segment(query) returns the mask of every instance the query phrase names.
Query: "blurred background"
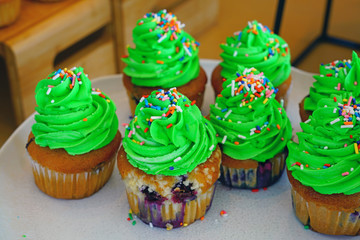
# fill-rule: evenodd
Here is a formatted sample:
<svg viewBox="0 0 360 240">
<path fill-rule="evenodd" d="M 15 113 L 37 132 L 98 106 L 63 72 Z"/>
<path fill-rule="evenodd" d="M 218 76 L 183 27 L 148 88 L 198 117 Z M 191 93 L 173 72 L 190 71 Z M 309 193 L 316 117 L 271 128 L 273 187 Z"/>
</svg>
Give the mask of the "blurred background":
<svg viewBox="0 0 360 240">
<path fill-rule="evenodd" d="M 296 67 L 305 71 L 316 73 L 320 63 L 326 63 L 339 59 L 349 59 L 353 50 L 359 53 L 360 33 L 360 1 L 356 0 L 287 0 L 255 0 L 251 1 L 239 0 L 130 0 L 66 0 L 58 1 L 44 0 L 40 1 L 26 0 L 0 0 L 0 37 L 0 101 L 0 147 L 21 122 L 25 120 L 34 110 L 35 105 L 34 92 L 37 82 L 58 68 L 83 66 L 90 78 L 119 73 L 123 67 L 120 59 L 126 52 L 126 46 L 132 42 L 132 31 L 138 19 L 148 12 L 161 10 L 165 8 L 177 15 L 179 20 L 186 24 L 185 30 L 194 36 L 200 44 L 200 58 L 220 59 L 221 50 L 219 45 L 235 32 L 244 28 L 249 20 L 257 20 L 272 29 L 278 30 L 279 35 L 290 45 L 292 61 Z M 332 42 L 333 37 L 353 43 L 347 47 Z M 319 39 L 312 49 L 300 59 L 298 59 L 315 39 Z M 326 19 L 327 8 L 329 13 Z"/>
</svg>

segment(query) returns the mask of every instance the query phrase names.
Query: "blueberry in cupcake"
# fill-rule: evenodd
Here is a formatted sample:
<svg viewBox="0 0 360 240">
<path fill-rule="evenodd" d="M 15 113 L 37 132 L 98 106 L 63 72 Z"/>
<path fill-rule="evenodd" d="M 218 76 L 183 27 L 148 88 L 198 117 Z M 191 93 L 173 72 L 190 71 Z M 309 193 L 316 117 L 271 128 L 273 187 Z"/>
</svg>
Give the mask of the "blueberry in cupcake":
<svg viewBox="0 0 360 240">
<path fill-rule="evenodd" d="M 137 106 L 133 120 L 126 126 L 125 137 L 118 154 L 118 167 L 125 184 L 128 199 L 131 210 L 144 222 L 154 226 L 170 229 L 187 225 L 202 217 L 210 207 L 215 189 L 215 184 L 219 176 L 219 168 L 222 154 L 217 146 L 214 129 L 208 120 L 204 118 L 196 104 L 174 88 L 167 90 L 159 89 L 142 98 Z"/>
</svg>

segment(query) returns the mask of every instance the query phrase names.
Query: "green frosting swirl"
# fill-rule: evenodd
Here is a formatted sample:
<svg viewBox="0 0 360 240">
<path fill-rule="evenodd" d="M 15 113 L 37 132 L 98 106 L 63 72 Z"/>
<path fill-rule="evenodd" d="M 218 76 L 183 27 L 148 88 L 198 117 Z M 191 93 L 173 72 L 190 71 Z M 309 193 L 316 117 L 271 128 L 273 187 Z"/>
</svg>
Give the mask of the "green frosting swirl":
<svg viewBox="0 0 360 240">
<path fill-rule="evenodd" d="M 225 78 L 231 77 L 233 73 L 237 71 L 237 65 L 242 65 L 249 68 L 254 67 L 265 74 L 271 81 L 276 88 L 283 83 L 289 76 L 291 71 L 290 56 L 290 51 L 286 42 L 279 36 L 271 32 L 269 28 L 255 21 L 249 23 L 242 31 L 235 33 L 233 37 L 228 37 L 225 44 L 220 45 L 224 52 L 220 56 L 224 59 L 221 63 L 222 68 L 221 75 Z"/>
<path fill-rule="evenodd" d="M 319 101 L 318 107 L 306 122 L 300 124 L 303 131 L 298 133 L 299 143 L 289 142 L 288 146 L 289 150 L 289 155 L 286 163 L 294 178 L 300 181 L 303 185 L 311 187 L 316 191 L 322 194 L 333 194 L 342 193 L 347 195 L 360 192 L 360 159 L 359 155 L 360 135 L 360 125 L 358 122 L 360 119 L 360 104 L 356 104 L 355 99 L 350 96 L 348 100 L 339 95 L 331 95 L 332 98 L 323 99 Z"/>
<path fill-rule="evenodd" d="M 320 67 L 320 75 L 315 75 L 314 77 L 316 81 L 314 82 L 312 87 L 310 87 L 310 92 L 309 97 L 306 97 L 304 103 L 304 110 L 314 111 L 317 107 L 318 102 L 323 98 L 329 98 L 330 95 L 333 94 L 341 95 L 345 93 L 350 92 L 352 96 L 357 97 L 360 95 L 360 82 L 358 83 L 359 76 L 360 72 L 359 58 L 355 52 L 353 52 L 352 57 L 352 61 L 348 60 L 339 61 L 339 60 L 333 62 L 325 65 L 321 64 Z"/>
<path fill-rule="evenodd" d="M 123 141 L 123 145 L 130 163 L 148 174 L 159 175 L 177 176 L 189 173 L 198 165 L 206 161 L 215 149 L 217 144 L 215 136 L 215 132 L 209 121 L 202 117 L 201 113 L 198 107 L 186 97 L 173 88 L 166 92 L 163 90 L 154 91 L 146 98 L 142 98 L 136 109 L 134 118 L 127 127 Z"/>
<path fill-rule="evenodd" d="M 275 90 L 273 84 L 265 76 L 254 68 L 246 69 L 239 67 L 238 72 L 223 83 L 223 89 L 220 96 L 216 97 L 216 103 L 210 106 L 210 120 L 218 134 L 217 139 L 225 154 L 237 160 L 243 160 L 252 159 L 260 162 L 264 162 L 284 150 L 288 141 L 292 135 L 292 130 L 290 122 L 284 109 L 275 99 Z"/>
<path fill-rule="evenodd" d="M 32 127 L 32 131 L 35 136 L 35 141 L 38 145 L 52 149 L 64 148 L 70 155 L 74 155 L 86 153 L 92 150 L 98 149 L 110 143 L 114 138 L 118 130 L 118 120 L 115 113 L 116 108 L 114 103 L 105 94 L 98 90 L 91 89 L 91 83 L 81 67 L 77 67 L 70 70 L 65 69 L 56 71 L 51 74 L 45 79 L 39 82 L 35 91 L 35 97 L 38 106 L 34 109 L 39 113 L 35 115 L 35 123 Z"/>
<path fill-rule="evenodd" d="M 127 65 L 124 69 L 124 73 L 131 77 L 132 83 L 139 86 L 154 87 L 159 86 L 163 88 L 177 87 L 181 86 L 198 77 L 200 70 L 198 51 L 199 43 L 194 40 L 189 34 L 182 30 L 183 25 L 178 21 L 175 15 L 166 12 L 166 10 L 162 10 L 157 13 L 148 13 L 141 19 L 137 21 L 137 24 L 133 31 L 133 40 L 136 48 L 128 48 L 129 56 L 121 58 Z"/>
</svg>

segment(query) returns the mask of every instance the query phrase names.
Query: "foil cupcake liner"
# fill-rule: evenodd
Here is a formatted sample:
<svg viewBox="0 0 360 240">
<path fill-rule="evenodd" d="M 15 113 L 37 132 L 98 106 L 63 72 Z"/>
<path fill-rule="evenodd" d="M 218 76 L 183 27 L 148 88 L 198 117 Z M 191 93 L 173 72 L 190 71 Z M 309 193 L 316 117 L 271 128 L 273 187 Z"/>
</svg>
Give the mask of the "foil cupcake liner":
<svg viewBox="0 0 360 240">
<path fill-rule="evenodd" d="M 279 153 L 275 157 L 264 162 L 258 162 L 258 168 L 232 168 L 222 165 L 220 167 L 220 171 L 221 175 L 219 179 L 224 185 L 231 187 L 245 189 L 256 189 L 266 187 L 271 185 L 277 181 L 281 176 L 284 170 L 285 163 L 286 153 Z"/>
<path fill-rule="evenodd" d="M 30 157 L 35 182 L 39 189 L 48 195 L 55 198 L 70 199 L 78 199 L 87 197 L 98 191 L 109 179 L 113 171 L 115 160 L 116 153 L 110 160 L 100 164 L 90 171 L 83 172 L 77 173 L 64 173 L 55 171 L 43 166 L 34 160 Z"/>
<path fill-rule="evenodd" d="M 293 187 L 291 191 L 292 203 L 295 214 L 299 220 L 302 224 L 307 225 L 313 230 L 320 233 L 332 235 L 360 235 L 360 216 L 359 209 L 355 210 L 355 208 L 353 212 L 348 212 L 330 209 L 325 206 L 308 201 L 304 198 L 296 191 L 295 191 Z"/>
<path fill-rule="evenodd" d="M 198 194 L 189 199 L 187 199 L 183 202 L 175 202 L 170 199 L 166 200 L 161 203 L 157 202 L 150 202 L 145 199 L 145 195 L 139 191 L 137 192 L 133 192 L 128 188 L 126 188 L 129 205 L 133 213 L 144 222 L 153 226 L 170 229 L 188 225 L 201 218 L 210 209 L 214 193 L 216 188 L 214 183 L 206 192 Z"/>
</svg>

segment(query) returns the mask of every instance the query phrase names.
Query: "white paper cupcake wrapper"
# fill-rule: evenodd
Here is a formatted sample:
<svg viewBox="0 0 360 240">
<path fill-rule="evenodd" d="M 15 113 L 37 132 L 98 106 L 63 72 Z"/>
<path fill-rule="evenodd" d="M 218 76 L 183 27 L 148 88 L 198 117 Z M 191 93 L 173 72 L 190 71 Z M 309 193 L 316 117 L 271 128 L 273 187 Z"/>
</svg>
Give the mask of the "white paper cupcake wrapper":
<svg viewBox="0 0 360 240">
<path fill-rule="evenodd" d="M 314 231 L 326 234 L 337 235 L 360 235 L 360 216 L 359 209 L 355 210 L 355 208 L 353 212 L 347 212 L 329 209 L 325 206 L 319 205 L 313 202 L 308 201 L 302 197 L 299 193 L 292 188 L 291 193 L 293 208 L 297 217 L 303 225 L 307 225 Z"/>
<path fill-rule="evenodd" d="M 116 153 L 111 160 L 99 165 L 94 170 L 85 172 L 75 173 L 63 173 L 55 171 L 41 165 L 30 157 L 34 177 L 36 185 L 38 186 L 40 190 L 49 195 L 56 198 L 73 199 L 77 199 L 87 197 L 98 191 L 103 185 L 107 182 L 111 175 L 114 167 Z"/>
</svg>

